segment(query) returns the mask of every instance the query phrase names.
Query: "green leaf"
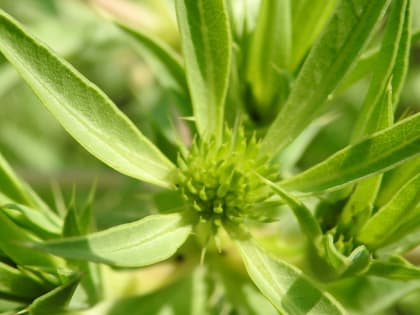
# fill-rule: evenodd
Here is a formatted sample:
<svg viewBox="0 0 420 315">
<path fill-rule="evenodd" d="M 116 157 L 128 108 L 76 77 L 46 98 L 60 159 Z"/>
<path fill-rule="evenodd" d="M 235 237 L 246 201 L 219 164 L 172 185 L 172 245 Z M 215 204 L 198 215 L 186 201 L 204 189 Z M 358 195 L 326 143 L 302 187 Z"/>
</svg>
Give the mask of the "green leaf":
<svg viewBox="0 0 420 315">
<path fill-rule="evenodd" d="M 358 116 L 353 135 L 353 140 L 358 141 L 364 136 L 382 129 L 389 126 L 393 116 L 386 113 L 393 112 L 393 106 L 391 100 L 391 111 L 387 110 L 387 102 L 382 102 L 382 96 L 385 92 L 396 64 L 397 56 L 400 50 L 400 46 L 405 48 L 407 43 L 401 43 L 402 37 L 407 41 L 410 25 L 410 18 L 409 1 L 405 0 L 396 0 L 393 4 L 378 57 L 375 61 L 373 74 L 367 95 Z M 392 84 L 391 86 L 391 94 L 394 90 Z M 394 83 L 400 86 L 399 82 Z M 401 35 L 405 33 L 404 37 Z"/>
<path fill-rule="evenodd" d="M 27 309 L 30 315 L 60 314 L 64 313 L 66 308 L 76 289 L 79 283 L 80 277 L 76 277 L 72 280 L 70 280 L 66 283 L 54 289 L 40 297 L 34 300 L 31 304 Z"/>
<path fill-rule="evenodd" d="M 348 73 L 340 83 L 336 90 L 336 94 L 340 94 L 345 91 L 351 86 L 363 78 L 367 77 L 372 71 L 372 65 L 376 63 L 380 51 L 379 48 L 371 49 L 362 54 Z"/>
<path fill-rule="evenodd" d="M 35 241 L 34 237 L 30 236 L 26 231 L 19 227 L 4 214 L 0 210 L 0 249 L 18 265 L 36 266 L 56 268 L 57 266 L 53 258 L 44 253 L 40 253 L 33 249 L 23 248 L 19 245 L 23 243 Z"/>
<path fill-rule="evenodd" d="M 42 209 L 46 209 L 47 207 L 45 204 L 27 184 L 20 180 L 13 170 L 4 158 L 0 152 L 0 192 L 12 201 Z"/>
<path fill-rule="evenodd" d="M 59 236 L 61 233 L 62 225 L 60 219 L 54 215 L 46 215 L 43 213 L 25 206 L 17 204 L 8 204 L 0 207 L 0 211 L 2 211 L 17 224 L 29 230 L 38 236 L 42 238 L 50 238 Z"/>
<path fill-rule="evenodd" d="M 162 85 L 175 91 L 188 98 L 188 89 L 184 69 L 182 65 L 180 56 L 169 46 L 167 44 L 152 36 L 133 29 L 123 24 L 116 22 L 116 26 L 127 35 L 131 42 L 139 53 L 152 68 L 157 78 L 162 84 Z"/>
<path fill-rule="evenodd" d="M 293 35 L 292 41 L 293 45 L 293 50 L 291 63 L 292 69 L 295 69 L 301 62 L 303 58 L 322 29 L 327 21 L 336 5 L 337 1 L 335 0 L 319 0 L 315 1 L 309 0 L 291 0 L 293 15 L 292 17 L 293 23 L 292 27 Z"/>
<path fill-rule="evenodd" d="M 384 178 L 381 187 L 381 189 L 375 202 L 376 207 L 381 207 L 387 203 L 396 194 L 398 190 L 414 176 L 420 172 L 420 157 L 417 157 L 410 160 L 384 174 Z"/>
<path fill-rule="evenodd" d="M 411 212 L 416 210 L 416 206 L 420 201 L 420 174 L 414 177 L 414 178 L 404 185 L 392 199 L 375 213 L 366 223 L 360 231 L 357 237 L 359 241 L 371 248 L 378 248 L 382 244 L 387 242 L 389 237 L 399 228 L 405 217 L 409 216 Z"/>
<path fill-rule="evenodd" d="M 286 103 L 282 108 L 264 138 L 262 148 L 266 152 L 277 153 L 294 140 L 309 124 L 319 112 L 325 102 L 332 94 L 339 83 L 355 61 L 368 39 L 378 21 L 381 17 L 389 2 L 382 0 L 366 0 L 362 1 L 342 0 L 339 5 L 321 37 L 312 49 L 301 70 Z"/>
<path fill-rule="evenodd" d="M 176 8 L 181 37 L 181 42 L 183 50 L 188 84 L 192 101 L 197 128 L 202 136 L 206 138 L 213 136 L 219 141 L 222 135 L 225 98 L 227 91 L 231 60 L 231 37 L 227 11 L 224 0 L 176 0 Z"/>
<path fill-rule="evenodd" d="M 363 179 L 359 182 L 358 182 L 345 206 L 341 214 L 340 224 L 340 228 L 346 233 L 350 232 L 352 236 L 357 232 L 370 216 L 373 210 L 374 205 L 382 180 L 382 174 Z M 370 128 L 363 131 L 370 133 L 377 130 L 380 130 L 392 124 L 393 120 L 392 90 L 388 84 L 388 87 L 385 91 L 383 96 L 381 99 L 377 99 L 378 103 L 374 106 L 373 113 L 371 111 L 371 120 L 366 120 L 366 125 L 363 127 Z M 372 81 L 370 87 L 375 86 L 374 81 Z M 370 98 L 368 93 L 368 95 L 366 99 Z M 378 91 L 380 94 L 382 91 Z"/>
<path fill-rule="evenodd" d="M 385 245 L 377 250 L 376 253 L 378 257 L 388 256 L 394 254 L 401 254 L 406 252 L 414 248 L 420 244 L 420 217 L 416 223 L 418 227 L 408 232 L 403 227 L 396 231 L 393 237 L 395 240 Z M 414 211 L 420 212 L 420 206 Z"/>
<path fill-rule="evenodd" d="M 400 40 L 399 47 L 391 79 L 393 99 L 392 101 L 393 105 L 393 110 L 397 109 L 397 104 L 399 100 L 406 78 L 410 61 L 410 54 L 411 46 L 415 41 L 415 34 L 411 31 L 412 25 L 412 0 L 408 0 L 407 3 L 406 15 L 404 20 L 403 31 Z"/>
<path fill-rule="evenodd" d="M 83 261 L 73 261 L 67 260 L 68 265 L 71 266 L 72 270 L 78 270 L 83 276 L 80 283 L 84 290 L 89 305 L 93 305 L 100 301 L 103 296 L 103 287 L 101 270 L 99 265 L 94 263 Z M 91 203 L 93 199 L 93 190 L 92 190 L 86 207 L 80 209 L 73 204 L 69 208 L 64 221 L 63 232 L 63 237 L 68 237 L 85 235 L 90 232 L 91 220 Z"/>
<path fill-rule="evenodd" d="M 316 192 L 350 183 L 363 177 L 383 171 L 419 154 L 420 148 L 420 115 L 419 113 L 401 121 L 389 128 L 374 134 L 361 142 L 347 147 L 336 153 L 326 160 L 295 176 L 282 181 L 280 185 L 282 188 L 307 192 Z"/>
<path fill-rule="evenodd" d="M 420 32 L 412 34 L 410 39 L 407 35 L 411 33 L 410 22 L 411 17 L 409 14 L 405 21 L 404 30 L 401 38 L 396 61 L 396 66 L 393 71 L 394 72 L 393 81 L 394 82 L 393 91 L 394 98 L 393 101 L 394 105 L 399 98 L 401 90 L 402 84 L 404 81 L 409 62 L 409 55 L 411 43 L 415 43 L 420 34 Z M 371 73 L 373 64 L 376 64 L 380 53 L 380 48 L 376 47 L 361 55 L 357 62 L 340 84 L 339 89 L 340 91 L 344 91 L 350 86 L 369 74 Z M 395 84 L 396 82 L 400 82 L 400 84 Z"/>
<path fill-rule="evenodd" d="M 301 271 L 281 261 L 271 258 L 250 239 L 237 239 L 236 242 L 239 248 L 247 270 L 249 275 L 259 289 L 271 302 L 279 311 L 288 314 L 300 315 L 309 314 L 313 315 L 320 314 L 345 314 L 340 305 L 332 299 L 332 297 L 324 293 L 317 288 L 305 277 Z"/>
<path fill-rule="evenodd" d="M 34 298 L 45 293 L 45 288 L 42 287 L 42 285 L 26 275 L 22 273 L 17 269 L 5 264 L 0 261 L 0 293 L 7 294 L 16 297 L 33 299 Z"/>
<path fill-rule="evenodd" d="M 372 262 L 368 271 L 367 270 L 367 275 L 370 275 L 382 277 L 390 279 L 402 280 L 406 281 L 420 279 L 420 268 L 413 265 L 401 257 L 395 256 L 397 257 L 392 257 L 386 261 L 376 260 Z"/>
<path fill-rule="evenodd" d="M 165 187 L 171 187 L 169 176 L 175 166 L 158 150 L 112 102 L 103 92 L 82 76 L 69 64 L 60 58 L 45 46 L 26 33 L 12 18 L 0 10 L 0 50 L 3 54 L 14 66 L 46 107 L 72 136 L 78 141 L 91 153 L 113 168 L 126 175 Z"/>
<path fill-rule="evenodd" d="M 274 190 L 287 205 L 291 208 L 299 223 L 301 228 L 302 232 L 306 234 L 309 241 L 315 242 L 322 234 L 321 228 L 314 217 L 310 211 L 303 203 L 298 200 L 293 196 L 274 183 L 267 179 L 257 174 L 260 179 Z"/>
<path fill-rule="evenodd" d="M 351 277 L 329 284 L 329 290 L 342 304 L 348 311 L 352 315 L 380 314 L 379 312 L 383 311 L 389 308 L 402 298 L 408 295 L 415 290 L 420 289 L 420 281 L 399 281 L 370 276 L 370 277 L 362 276 L 364 277 Z"/>
<path fill-rule="evenodd" d="M 260 10 L 256 25 L 250 44 L 250 51 L 248 57 L 246 78 L 251 87 L 253 95 L 257 102 L 258 109 L 264 116 L 274 100 L 277 93 L 279 93 L 278 74 L 280 69 L 287 69 L 290 61 L 292 41 L 291 40 L 292 33 L 291 24 L 291 6 L 289 0 L 282 1 L 274 0 L 263 0 L 261 4 Z"/>
<path fill-rule="evenodd" d="M 407 71 L 408 55 L 410 48 L 410 34 L 411 22 L 410 1 L 402 0 L 394 1 L 387 23 L 383 40 L 379 51 L 373 61 L 373 73 L 368 92 L 366 96 L 354 128 L 352 141 L 357 141 L 369 134 L 390 126 L 394 119 L 394 114 L 395 105 L 398 100 L 402 85 Z M 382 181 L 382 176 L 378 175 L 361 181 L 357 186 L 350 199 L 343 210 L 342 220 L 354 234 L 366 221 L 370 217 L 377 194 Z"/>
<path fill-rule="evenodd" d="M 149 265 L 166 259 L 173 255 L 176 251 L 185 241 L 191 231 L 191 226 L 185 223 L 180 214 L 170 214 L 166 215 L 152 215 L 137 221 L 113 227 L 106 230 L 79 237 L 73 237 L 40 243 L 31 244 L 30 246 L 55 255 L 78 260 L 84 260 L 108 264 L 113 266 L 128 267 L 137 267 Z"/>
</svg>

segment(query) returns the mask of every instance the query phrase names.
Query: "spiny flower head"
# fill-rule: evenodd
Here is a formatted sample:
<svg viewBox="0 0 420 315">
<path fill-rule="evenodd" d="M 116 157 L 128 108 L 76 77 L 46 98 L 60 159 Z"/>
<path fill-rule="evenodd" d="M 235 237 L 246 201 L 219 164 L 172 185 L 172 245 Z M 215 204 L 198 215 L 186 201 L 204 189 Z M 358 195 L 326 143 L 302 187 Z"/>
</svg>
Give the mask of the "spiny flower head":
<svg viewBox="0 0 420 315">
<path fill-rule="evenodd" d="M 217 145 L 214 138 L 207 142 L 195 139 L 188 153 L 178 156 L 179 171 L 178 176 L 178 186 L 183 197 L 189 205 L 190 209 L 197 212 L 202 220 L 213 222 L 215 226 L 219 226 L 228 220 L 232 222 L 241 222 L 249 216 L 255 204 L 263 202 L 272 196 L 271 189 L 260 181 L 258 174 L 273 181 L 278 181 L 277 169 L 268 161 L 269 157 L 260 154 L 260 146 L 254 134 L 248 141 L 242 129 L 233 133 L 227 129 L 224 133 L 222 144 Z"/>
</svg>

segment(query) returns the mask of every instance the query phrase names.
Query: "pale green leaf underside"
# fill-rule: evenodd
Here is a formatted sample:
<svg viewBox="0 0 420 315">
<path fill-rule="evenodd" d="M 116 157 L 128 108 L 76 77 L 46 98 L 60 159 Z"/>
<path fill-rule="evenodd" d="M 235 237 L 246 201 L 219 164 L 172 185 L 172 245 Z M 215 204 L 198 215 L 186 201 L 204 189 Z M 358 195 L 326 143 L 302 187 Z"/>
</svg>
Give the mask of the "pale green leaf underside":
<svg viewBox="0 0 420 315">
<path fill-rule="evenodd" d="M 349 146 L 336 153 L 326 160 L 295 176 L 285 180 L 279 184 L 285 189 L 296 190 L 306 192 L 315 192 L 343 185 L 378 172 L 383 171 L 419 154 L 420 152 L 420 114 L 416 114 L 390 127 L 371 136 L 357 144 Z"/>
<path fill-rule="evenodd" d="M 116 170 L 126 175 L 165 187 L 171 186 L 169 176 L 174 167 L 170 161 L 158 150 L 112 102 L 103 92 L 77 72 L 73 67 L 27 33 L 12 18 L 0 10 L 0 52 L 10 61 L 46 107 L 72 136 L 79 142 L 91 153 Z"/>
<path fill-rule="evenodd" d="M 248 272 L 251 278 L 260 290 L 272 303 L 278 310 L 287 314 L 300 315 L 325 315 L 344 314 L 344 312 L 337 302 L 314 286 L 299 270 L 283 262 L 271 258 L 260 249 L 253 241 L 249 240 L 237 240 L 236 242 L 239 247 L 241 254 Z"/>
<path fill-rule="evenodd" d="M 31 246 L 55 255 L 73 259 L 90 261 L 103 263 L 115 266 L 126 267 L 138 267 L 152 264 L 166 259 L 173 255 L 176 251 L 185 241 L 191 231 L 191 226 L 184 223 L 180 214 L 170 214 L 168 215 L 151 215 L 141 220 L 130 223 L 120 225 L 109 229 L 84 236 L 68 238 L 41 243 L 36 243 Z"/>
<path fill-rule="evenodd" d="M 227 90 L 231 59 L 231 36 L 228 21 L 228 16 L 224 0 L 176 0 L 176 7 L 181 37 L 182 48 L 184 55 L 187 80 L 192 100 L 196 125 L 201 135 L 205 137 L 214 136 L 218 139 L 222 136 L 224 105 Z"/>
<path fill-rule="evenodd" d="M 362 1 L 342 0 L 317 43 L 313 47 L 298 76 L 287 101 L 280 111 L 267 133 L 263 141 L 263 151 L 277 153 L 295 139 L 309 124 L 320 110 L 325 102 L 335 89 L 355 61 L 368 39 L 376 24 L 381 17 L 389 2 L 385 0 L 366 0 Z"/>
</svg>

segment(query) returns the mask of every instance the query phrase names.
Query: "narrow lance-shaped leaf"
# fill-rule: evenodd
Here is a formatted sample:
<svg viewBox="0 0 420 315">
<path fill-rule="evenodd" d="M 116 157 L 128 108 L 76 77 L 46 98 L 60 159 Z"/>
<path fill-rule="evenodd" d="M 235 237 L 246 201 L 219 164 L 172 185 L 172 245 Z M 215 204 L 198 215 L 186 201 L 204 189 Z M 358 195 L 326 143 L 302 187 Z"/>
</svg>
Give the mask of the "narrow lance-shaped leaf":
<svg viewBox="0 0 420 315">
<path fill-rule="evenodd" d="M 5 264 L 0 261 L 0 294 L 7 294 L 14 297 L 27 298 L 31 299 L 44 293 L 45 293 L 45 288 L 43 288 L 41 284 L 37 282 L 17 269 Z"/>
<path fill-rule="evenodd" d="M 351 145 L 336 153 L 324 161 L 297 175 L 280 182 L 280 186 L 286 189 L 297 190 L 305 192 L 315 192 L 343 185 L 375 173 L 383 171 L 397 165 L 410 158 L 417 156 L 420 152 L 420 112 L 399 122 L 391 127 L 374 134 L 356 145 Z"/>
<path fill-rule="evenodd" d="M 92 305 L 100 301 L 103 296 L 103 287 L 101 269 L 98 264 L 85 261 L 67 261 L 73 267 L 80 271 L 83 275 L 80 284 L 83 287 L 87 297 L 88 302 Z M 91 191 L 88 201 L 85 207 L 80 208 L 72 204 L 69 208 L 64 221 L 63 230 L 63 237 L 68 237 L 85 235 L 90 231 L 91 225 L 91 203 L 94 197 L 94 190 Z"/>
<path fill-rule="evenodd" d="M 372 64 L 376 63 L 381 49 L 377 47 L 368 51 L 362 55 L 352 69 L 340 84 L 339 88 L 340 92 L 346 90 L 350 86 L 369 74 L 372 72 Z M 399 66 L 394 69 L 393 81 L 400 82 L 400 86 L 394 85 L 393 91 L 394 99 L 394 104 L 399 97 L 404 79 L 401 80 L 400 77 L 405 77 L 409 61 L 408 55 L 409 55 L 411 43 L 415 43 L 420 37 L 420 32 L 414 33 L 411 32 L 411 28 L 408 29 L 412 36 L 406 41 L 404 33 L 400 41 L 405 45 L 400 45 L 396 63 Z"/>
<path fill-rule="evenodd" d="M 260 179 L 274 190 L 285 202 L 292 210 L 298 221 L 300 225 L 302 232 L 305 233 L 309 240 L 315 242 L 317 238 L 321 236 L 322 232 L 320 227 L 318 223 L 310 211 L 305 205 L 290 194 L 285 191 L 280 187 L 274 183 L 267 179 L 257 174 Z"/>
<path fill-rule="evenodd" d="M 372 262 L 368 271 L 367 270 L 367 275 L 371 275 L 380 277 L 384 277 L 389 279 L 404 280 L 416 280 L 420 279 L 420 268 L 413 265 L 401 257 L 395 256 L 390 258 L 387 260 L 376 260 Z"/>
<path fill-rule="evenodd" d="M 411 44 L 415 42 L 415 35 L 412 31 L 412 0 L 407 0 L 406 14 L 405 17 L 402 33 L 400 40 L 399 47 L 391 79 L 393 99 L 392 101 L 393 105 L 393 112 L 395 112 L 407 75 L 410 60 L 410 56 Z"/>
<path fill-rule="evenodd" d="M 123 24 L 115 22 L 116 26 L 125 33 L 134 45 L 133 45 L 140 54 L 144 57 L 146 61 L 151 67 L 158 80 L 165 86 L 174 90 L 188 98 L 188 91 L 184 69 L 182 65 L 180 56 L 170 47 L 156 38 L 152 36 L 133 29 Z"/>
<path fill-rule="evenodd" d="M 112 102 L 103 92 L 82 76 L 69 64 L 60 58 L 45 46 L 24 31 L 19 24 L 4 12 L 0 10 L 0 51 L 14 66 L 46 107 L 72 136 L 79 142 L 91 153 L 113 168 L 126 175 L 166 187 L 172 186 L 169 177 L 174 167 L 170 161 L 158 150 Z"/>
<path fill-rule="evenodd" d="M 383 174 L 377 174 L 377 175 L 366 178 L 357 183 L 340 216 L 340 229 L 345 233 L 355 234 L 371 215 L 377 195 L 381 186 L 382 178 Z M 392 102 L 392 88 L 389 86 L 384 95 L 377 105 L 375 110 L 378 114 L 371 120 L 372 124 L 370 125 L 373 130 L 376 128 L 381 129 L 387 127 L 393 121 Z"/>
<path fill-rule="evenodd" d="M 183 244 L 190 233 L 191 229 L 190 225 L 186 224 L 180 214 L 171 214 L 167 215 L 153 215 L 135 222 L 119 225 L 106 230 L 90 234 L 85 236 L 73 237 L 41 243 L 30 244 L 29 246 L 60 256 L 73 259 L 90 261 L 103 263 L 115 266 L 126 267 L 138 267 L 152 264 L 166 259 L 173 255 L 179 247 Z"/>
<path fill-rule="evenodd" d="M 309 48 L 310 48 L 314 40 L 319 34 L 337 3 L 337 0 L 319 0 L 315 1 L 311 0 L 300 0 L 298 1 L 294 0 L 289 2 L 291 2 L 293 14 L 292 18 L 293 22 L 292 27 L 292 34 L 293 32 L 292 42 L 293 51 L 291 55 L 292 58 L 291 63 L 292 69 L 295 69 L 299 64 Z"/>
<path fill-rule="evenodd" d="M 17 204 L 7 204 L 3 206 L 0 206 L 0 210 L 4 213 L 10 218 L 17 224 L 29 230 L 33 233 L 41 238 L 47 238 L 56 237 L 60 235 L 62 226 L 60 219 L 54 216 L 49 216 L 45 215 L 41 212 L 25 206 Z"/>
<path fill-rule="evenodd" d="M 262 0 L 261 7 L 257 22 L 251 41 L 251 45 L 247 67 L 247 80 L 250 85 L 252 92 L 257 104 L 255 105 L 262 115 L 266 114 L 279 91 L 279 70 L 284 70 L 288 68 L 292 45 L 291 40 L 292 33 L 291 24 L 291 5 L 289 0 L 282 1 L 274 0 Z"/>
<path fill-rule="evenodd" d="M 316 315 L 327 314 L 331 315 L 338 314 L 345 314 L 340 305 L 329 295 L 316 288 L 306 277 L 301 271 L 284 262 L 271 258 L 250 239 L 241 239 L 236 241 L 245 264 L 248 273 L 253 281 L 260 290 L 280 312 L 287 314 L 302 315 Z"/>
<path fill-rule="evenodd" d="M 415 175 L 420 173 L 420 156 L 408 161 L 388 172 L 384 175 L 384 179 L 382 183 L 380 191 L 376 199 L 375 204 L 376 207 L 381 207 L 388 203 L 401 187 L 409 181 Z"/>
<path fill-rule="evenodd" d="M 64 312 L 72 297 L 78 285 L 79 281 L 79 277 L 75 277 L 75 278 L 43 295 L 34 300 L 31 304 L 27 309 L 30 315 L 60 314 Z"/>
<path fill-rule="evenodd" d="M 2 194 L 12 201 L 45 210 L 47 207 L 45 204 L 27 184 L 20 180 L 13 170 L 4 158 L 0 152 L 0 193 Z"/>
<path fill-rule="evenodd" d="M 415 222 L 416 227 L 407 232 L 404 225 L 394 233 L 393 237 L 394 241 L 383 245 L 383 246 L 377 249 L 375 253 L 376 253 L 378 257 L 393 255 L 398 254 L 402 254 L 414 248 L 420 244 L 420 214 Z M 420 206 L 413 211 L 420 213 Z"/>
<path fill-rule="evenodd" d="M 420 173 L 401 188 L 401 189 L 388 203 L 377 211 L 365 224 L 358 235 L 358 240 L 371 248 L 378 248 L 382 243 L 386 242 L 389 236 L 398 229 L 401 223 L 404 222 L 404 218 L 410 215 L 411 211 L 415 211 L 417 205 L 420 201 Z"/>
<path fill-rule="evenodd" d="M 274 153 L 278 152 L 295 139 L 308 125 L 320 110 L 327 99 L 334 91 L 360 53 L 378 21 L 381 17 L 389 2 L 385 0 L 366 0 L 362 1 L 342 0 L 320 38 L 311 51 L 298 76 L 287 101 L 280 111 L 263 140 L 263 151 Z"/>
<path fill-rule="evenodd" d="M 368 92 L 361 109 L 354 129 L 353 141 L 358 141 L 364 136 L 389 126 L 389 122 L 390 118 L 383 114 L 389 111 L 385 108 L 388 102 L 382 102 L 381 100 L 394 69 L 396 65 L 397 56 L 401 48 L 406 48 L 406 43 L 401 43 L 402 36 L 405 41 L 409 38 L 410 18 L 409 1 L 405 0 L 394 1 L 387 25 L 384 37 L 379 54 L 375 62 L 373 75 L 370 84 Z M 393 93 L 393 85 L 390 81 L 391 88 L 391 93 Z M 393 106 L 391 100 L 391 113 L 393 113 Z M 398 77 L 401 81 L 404 78 Z M 399 60 L 399 62 L 404 62 L 404 60 Z"/>
<path fill-rule="evenodd" d="M 51 256 L 44 253 L 37 252 L 36 250 L 23 248 L 18 245 L 22 243 L 35 241 L 37 240 L 26 232 L 26 231 L 19 227 L 4 214 L 0 210 L 0 250 L 4 252 L 9 258 L 19 265 L 36 266 L 51 268 L 56 268 L 58 265 L 56 261 Z"/>
<path fill-rule="evenodd" d="M 181 37 L 182 47 L 185 59 L 185 64 L 188 84 L 192 101 L 197 128 L 202 136 L 207 137 L 215 136 L 218 141 L 222 137 L 224 105 L 230 71 L 231 57 L 231 36 L 228 21 L 228 15 L 224 0 L 176 0 L 176 8 Z"/>
<path fill-rule="evenodd" d="M 412 292 L 420 288 L 420 281 L 399 281 L 378 277 L 357 276 L 355 277 L 348 277 L 339 281 L 335 281 L 329 284 L 329 290 L 345 307 L 349 314 L 359 315 L 376 314 L 381 314 L 390 308 L 403 298 L 407 296 Z"/>
<path fill-rule="evenodd" d="M 373 66 L 373 74 L 368 91 L 358 117 L 353 134 L 353 142 L 358 141 L 365 136 L 390 126 L 393 122 L 394 104 L 395 100 L 394 91 L 398 94 L 404 78 L 403 72 L 407 62 L 408 54 L 405 52 L 409 49 L 410 27 L 411 23 L 410 14 L 410 1 L 404 0 L 394 1 L 387 23 L 384 37 L 382 41 L 381 48 Z M 342 221 L 355 233 L 365 222 L 370 217 L 377 194 L 382 181 L 382 174 L 365 179 L 359 182 L 346 205 L 342 214 Z"/>
</svg>

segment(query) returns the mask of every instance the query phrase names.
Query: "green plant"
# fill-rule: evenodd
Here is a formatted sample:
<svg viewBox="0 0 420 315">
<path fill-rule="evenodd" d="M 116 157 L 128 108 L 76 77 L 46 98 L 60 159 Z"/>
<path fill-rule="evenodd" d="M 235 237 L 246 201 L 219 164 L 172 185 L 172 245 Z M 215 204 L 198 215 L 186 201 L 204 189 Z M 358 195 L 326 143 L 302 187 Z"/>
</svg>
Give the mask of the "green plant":
<svg viewBox="0 0 420 315">
<path fill-rule="evenodd" d="M 229 313 L 226 305 L 232 305 L 233 314 L 344 314 L 348 311 L 364 314 L 368 303 L 355 303 L 350 292 L 367 282 L 388 288 L 394 296 L 383 298 L 391 305 L 403 295 L 420 287 L 420 269 L 403 258 L 402 254 L 420 243 L 419 181 L 420 115 L 416 114 L 394 122 L 396 109 L 407 70 L 411 38 L 411 0 L 263 1 L 254 28 L 243 22 L 223 0 L 176 0 L 176 8 L 183 58 L 161 41 L 116 22 L 117 27 L 128 36 L 156 71 L 160 82 L 177 96 L 180 112 L 192 112 L 196 133 L 191 145 L 186 145 L 179 134 L 173 142 L 178 151 L 176 160 L 166 157 L 113 103 L 105 94 L 44 45 L 30 35 L 8 14 L 0 12 L 0 50 L 60 124 L 87 150 L 103 162 L 121 173 L 171 191 L 173 206 L 168 213 L 154 214 L 137 221 L 90 233 L 87 214 L 72 207 L 63 222 L 15 177 L 4 161 L 1 168 L 2 226 L 13 226 L 0 237 L 4 274 L 21 273 L 22 281 L 33 282 L 24 272 L 34 266 L 41 269 L 36 276 L 53 273 L 55 282 L 39 292 L 26 297 L 30 300 L 52 289 L 51 296 L 62 298 L 62 303 L 49 302 L 50 306 L 60 308 L 71 299 L 80 271 L 88 306 L 97 303 L 99 296 L 95 278 L 97 263 L 123 268 L 143 267 L 168 259 L 181 249 L 190 262 L 186 281 L 154 296 L 144 297 L 144 304 L 151 303 L 145 314 L 163 313 L 160 297 L 168 297 L 170 309 L 179 314 Z M 327 116 L 333 99 L 358 79 L 371 75 L 367 92 L 359 112 L 350 144 L 326 159 L 302 172 L 288 176 L 294 169 L 282 166 L 287 154 L 299 154 L 299 135 L 313 125 L 317 118 Z M 280 207 L 287 207 L 292 211 L 306 240 L 296 264 L 306 271 L 307 275 L 276 252 L 277 236 L 272 241 L 259 235 L 265 224 L 281 220 Z M 367 62 L 362 54 L 374 34 L 380 40 Z M 239 269 L 238 255 L 255 285 L 272 306 L 254 288 Z M 210 303 L 210 293 L 222 285 L 227 301 L 220 297 Z M 67 266 L 69 276 L 58 281 L 60 266 Z M 44 220 L 52 216 L 56 225 L 52 234 Z M 26 308 L 29 313 L 37 314 L 36 300 Z M 178 297 L 174 292 L 181 288 L 191 295 Z M 11 241 L 19 241 L 20 247 L 11 246 Z M 235 284 L 246 283 L 235 292 Z M 385 20 L 382 30 L 376 27 Z"/>
</svg>

